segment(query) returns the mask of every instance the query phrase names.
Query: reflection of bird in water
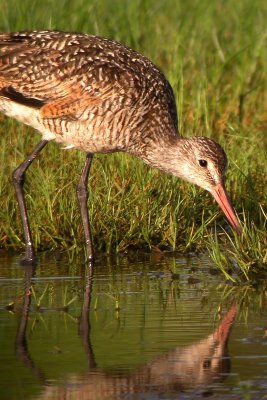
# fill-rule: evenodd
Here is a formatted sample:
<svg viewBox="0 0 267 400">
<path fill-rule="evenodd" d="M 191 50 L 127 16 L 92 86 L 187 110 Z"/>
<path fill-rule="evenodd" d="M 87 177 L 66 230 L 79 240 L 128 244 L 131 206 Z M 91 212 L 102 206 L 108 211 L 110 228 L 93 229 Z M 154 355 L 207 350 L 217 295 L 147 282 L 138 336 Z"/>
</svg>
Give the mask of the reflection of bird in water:
<svg viewBox="0 0 267 400">
<path fill-rule="evenodd" d="M 147 58 L 120 44 L 104 38 L 82 34 L 63 33 L 55 31 L 0 34 L 0 111 L 38 130 L 42 135 L 42 139 L 35 149 L 17 169 L 13 176 L 23 222 L 26 246 L 25 262 L 33 262 L 35 258 L 23 191 L 24 174 L 30 164 L 48 142 L 52 140 L 83 151 L 87 154 L 85 164 L 78 187 L 78 193 L 89 259 L 93 257 L 93 251 L 87 207 L 87 182 L 93 154 L 120 151 L 127 152 L 140 158 L 147 164 L 196 184 L 210 192 L 219 204 L 236 232 L 241 229 L 224 187 L 224 173 L 227 166 L 227 158 L 223 149 L 214 141 L 205 137 L 182 138 L 178 135 L 176 105 L 171 87 L 161 72 Z"/>
<path fill-rule="evenodd" d="M 192 345 L 182 348 L 178 348 L 171 350 L 163 356 L 157 359 L 149 365 L 149 373 L 153 378 L 155 385 L 172 388 L 178 387 L 181 389 L 188 386 L 212 384 L 213 382 L 222 380 L 222 374 L 230 371 L 230 360 L 227 356 L 227 345 L 233 323 L 234 323 L 237 312 L 237 306 L 232 306 L 223 319 L 216 330 L 207 337 Z"/>
<path fill-rule="evenodd" d="M 223 319 L 216 330 L 205 338 L 188 346 L 174 348 L 131 373 L 114 372 L 110 369 L 106 372 L 97 367 L 97 363 L 94 352 L 94 343 L 91 343 L 90 321 L 88 317 L 90 309 L 91 288 L 92 280 L 90 275 L 85 291 L 79 330 L 88 360 L 88 372 L 79 375 L 75 373 L 68 374 L 67 383 L 61 384 L 46 382 L 45 373 L 32 358 L 27 346 L 26 333 L 26 328 L 29 317 L 29 292 L 26 287 L 23 311 L 19 325 L 16 343 L 16 354 L 33 373 L 43 385 L 43 392 L 37 399 L 58 398 L 84 398 L 92 400 L 97 400 L 101 392 L 101 400 L 121 399 L 123 395 L 127 396 L 145 394 L 151 395 L 155 393 L 167 394 L 171 397 L 173 393 L 177 394 L 188 390 L 206 390 L 216 382 L 221 382 L 230 370 L 230 359 L 228 355 L 227 345 L 230 334 L 237 312 L 236 306 L 232 306 Z M 32 282 L 28 279 L 28 288 Z"/>
</svg>

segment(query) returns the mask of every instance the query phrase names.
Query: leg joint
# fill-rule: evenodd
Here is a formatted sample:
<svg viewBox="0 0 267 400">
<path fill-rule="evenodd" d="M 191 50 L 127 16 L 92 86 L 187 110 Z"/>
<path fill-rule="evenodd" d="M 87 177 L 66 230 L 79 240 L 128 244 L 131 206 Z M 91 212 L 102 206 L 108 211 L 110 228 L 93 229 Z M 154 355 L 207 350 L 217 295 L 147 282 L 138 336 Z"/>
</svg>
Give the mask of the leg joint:
<svg viewBox="0 0 267 400">
<path fill-rule="evenodd" d="M 77 186 L 77 195 L 79 199 L 88 199 L 88 189 L 87 185 L 84 184 L 84 182 L 80 181 Z"/>
<path fill-rule="evenodd" d="M 20 167 L 19 167 L 15 169 L 12 174 L 13 183 L 14 185 L 18 184 L 23 185 L 25 178 L 25 174 L 23 170 L 22 172 Z"/>
</svg>

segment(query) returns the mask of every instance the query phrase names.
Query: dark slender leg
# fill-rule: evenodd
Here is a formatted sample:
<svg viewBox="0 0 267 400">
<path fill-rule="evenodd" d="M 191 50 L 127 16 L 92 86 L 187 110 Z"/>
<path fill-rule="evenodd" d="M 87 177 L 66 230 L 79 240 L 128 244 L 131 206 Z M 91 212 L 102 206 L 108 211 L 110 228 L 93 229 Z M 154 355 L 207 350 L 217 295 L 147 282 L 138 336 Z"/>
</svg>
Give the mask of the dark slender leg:
<svg viewBox="0 0 267 400">
<path fill-rule="evenodd" d="M 24 233 L 26 247 L 25 256 L 21 261 L 22 264 L 34 264 L 36 261 L 32 240 L 32 237 L 29 222 L 25 200 L 24 196 L 23 187 L 25 179 L 25 175 L 26 171 L 33 161 L 48 142 L 47 140 L 41 140 L 38 144 L 33 151 L 25 160 L 13 173 L 13 182 L 16 192 L 18 202 L 21 216 Z"/>
<path fill-rule="evenodd" d="M 88 199 L 88 179 L 91 165 L 94 154 L 88 153 L 86 159 L 80 179 L 77 187 L 77 191 L 78 199 L 80 207 L 81 214 L 83 226 L 85 238 L 87 258 L 88 261 L 92 261 L 94 256 L 93 252 L 93 248 L 89 218 L 88 207 L 87 203 Z"/>
</svg>

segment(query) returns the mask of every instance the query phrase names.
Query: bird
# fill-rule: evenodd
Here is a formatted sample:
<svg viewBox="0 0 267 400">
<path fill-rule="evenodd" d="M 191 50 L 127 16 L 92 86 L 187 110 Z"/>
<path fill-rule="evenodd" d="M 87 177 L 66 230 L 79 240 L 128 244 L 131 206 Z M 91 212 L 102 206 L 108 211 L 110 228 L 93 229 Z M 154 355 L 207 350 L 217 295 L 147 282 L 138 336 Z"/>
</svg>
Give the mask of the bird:
<svg viewBox="0 0 267 400">
<path fill-rule="evenodd" d="M 142 160 L 148 165 L 197 185 L 211 193 L 221 208 L 235 232 L 241 234 L 241 226 L 226 190 L 224 176 L 228 163 L 226 153 L 218 143 L 211 139 L 203 136 L 189 137 L 181 136 L 179 131 L 176 101 L 170 84 L 159 68 L 145 56 L 114 40 L 95 35 L 49 30 L 0 33 L 0 112 L 36 129 L 43 136 L 38 144 L 13 173 L 13 180 L 22 221 L 25 241 L 25 253 L 22 264 L 34 264 L 37 258 L 33 243 L 23 188 L 27 169 L 50 140 L 60 143 L 69 148 L 79 149 L 85 153 L 85 163 L 77 187 L 77 192 L 80 208 L 86 247 L 86 257 L 91 262 L 94 258 L 94 254 L 88 208 L 88 180 L 93 157 L 97 153 L 126 152 Z"/>
</svg>

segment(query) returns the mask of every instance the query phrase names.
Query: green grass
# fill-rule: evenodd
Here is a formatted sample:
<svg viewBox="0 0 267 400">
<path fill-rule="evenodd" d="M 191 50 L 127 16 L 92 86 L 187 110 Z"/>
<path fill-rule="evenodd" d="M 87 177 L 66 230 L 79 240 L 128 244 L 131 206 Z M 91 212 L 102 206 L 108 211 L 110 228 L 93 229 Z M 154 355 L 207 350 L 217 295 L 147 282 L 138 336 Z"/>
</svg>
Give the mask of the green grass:
<svg viewBox="0 0 267 400">
<path fill-rule="evenodd" d="M 266 229 L 267 75 L 267 5 L 264 0 L 212 1 L 204 0 L 184 1 L 138 0 L 134 1 L 104 0 L 63 0 L 37 1 L 0 0 L 0 30 L 5 31 L 45 28 L 89 32 L 113 38 L 135 48 L 153 60 L 164 72 L 173 86 L 179 111 L 179 128 L 183 135 L 202 135 L 209 136 L 220 142 L 226 150 L 230 161 L 227 183 L 229 194 L 244 226 L 244 233 L 241 239 L 233 238 L 226 221 L 209 195 L 197 188 L 145 166 L 142 162 L 124 154 L 98 155 L 94 160 L 90 182 L 90 207 L 94 240 L 97 251 L 113 252 L 134 249 L 162 249 L 171 248 L 182 252 L 202 250 L 208 246 L 212 257 L 220 268 L 228 274 L 236 271 L 236 263 L 246 279 L 266 268 Z M 26 190 L 35 245 L 41 250 L 55 248 L 80 250 L 83 245 L 82 231 L 75 190 L 85 155 L 73 150 L 64 151 L 51 142 L 28 172 Z M 11 173 L 38 141 L 40 136 L 29 128 L 1 116 L 0 121 L 1 170 L 0 175 L 0 247 L 19 249 L 23 248 L 21 224 L 11 180 Z M 210 229 L 221 226 L 230 233 L 210 234 Z"/>
</svg>

